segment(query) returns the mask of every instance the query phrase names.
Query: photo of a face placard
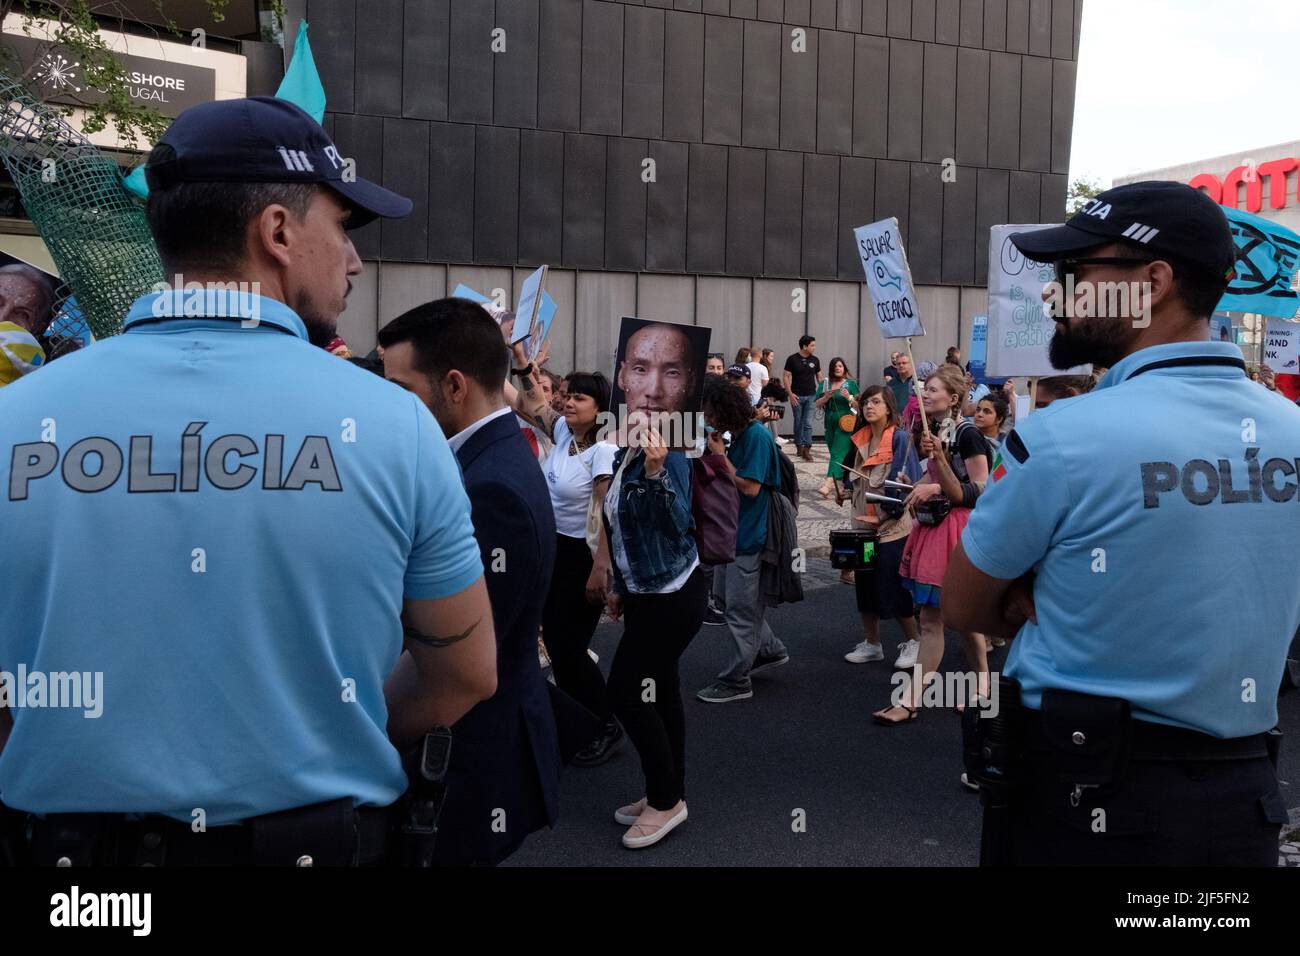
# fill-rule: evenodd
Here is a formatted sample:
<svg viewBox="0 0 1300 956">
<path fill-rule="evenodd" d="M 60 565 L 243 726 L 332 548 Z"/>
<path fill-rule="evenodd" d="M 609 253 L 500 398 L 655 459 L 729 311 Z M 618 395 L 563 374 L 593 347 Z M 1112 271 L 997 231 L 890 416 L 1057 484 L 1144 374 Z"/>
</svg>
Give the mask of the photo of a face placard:
<svg viewBox="0 0 1300 956">
<path fill-rule="evenodd" d="M 672 450 L 695 448 L 698 435 L 702 433 L 700 416 L 707 358 L 711 333 L 710 328 L 623 317 L 615 363 L 611 409 L 618 431 L 618 444 L 636 447 L 640 433 L 652 427 L 658 430 Z"/>
</svg>

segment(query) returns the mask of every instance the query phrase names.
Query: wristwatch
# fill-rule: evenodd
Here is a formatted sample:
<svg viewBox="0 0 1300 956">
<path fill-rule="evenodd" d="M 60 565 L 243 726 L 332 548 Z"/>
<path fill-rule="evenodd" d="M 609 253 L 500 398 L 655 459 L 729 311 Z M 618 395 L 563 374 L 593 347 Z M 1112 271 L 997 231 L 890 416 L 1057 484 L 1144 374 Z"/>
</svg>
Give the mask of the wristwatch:
<svg viewBox="0 0 1300 956">
<path fill-rule="evenodd" d="M 511 371 L 512 375 L 520 377 L 525 377 L 531 374 L 534 370 L 534 363 L 530 363 L 522 369 L 516 369 L 512 368 Z"/>
</svg>

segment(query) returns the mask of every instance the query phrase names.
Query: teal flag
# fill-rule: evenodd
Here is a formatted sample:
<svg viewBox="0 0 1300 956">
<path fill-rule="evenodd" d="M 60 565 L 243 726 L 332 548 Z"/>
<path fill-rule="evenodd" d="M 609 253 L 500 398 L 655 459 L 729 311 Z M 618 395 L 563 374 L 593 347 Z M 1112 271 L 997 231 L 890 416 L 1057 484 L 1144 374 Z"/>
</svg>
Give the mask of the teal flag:
<svg viewBox="0 0 1300 956">
<path fill-rule="evenodd" d="M 1236 248 L 1235 274 L 1215 311 L 1252 313 L 1289 318 L 1295 316 L 1300 308 L 1300 294 L 1291 288 L 1300 260 L 1300 235 L 1274 222 L 1235 208 L 1221 207 L 1228 220 Z"/>
<path fill-rule="evenodd" d="M 308 35 L 308 23 L 304 20 L 300 24 L 291 60 L 275 96 L 299 106 L 319 123 L 323 120 L 326 103 L 326 96 L 311 51 Z M 144 173 L 144 166 L 142 163 L 124 178 L 124 186 L 132 194 L 142 199 L 147 199 L 148 189 Z"/>
<path fill-rule="evenodd" d="M 308 25 L 305 20 L 300 22 L 292 58 L 275 96 L 295 104 L 314 118 L 318 123 L 322 122 L 326 105 L 326 95 L 313 58 L 308 37 Z"/>
</svg>

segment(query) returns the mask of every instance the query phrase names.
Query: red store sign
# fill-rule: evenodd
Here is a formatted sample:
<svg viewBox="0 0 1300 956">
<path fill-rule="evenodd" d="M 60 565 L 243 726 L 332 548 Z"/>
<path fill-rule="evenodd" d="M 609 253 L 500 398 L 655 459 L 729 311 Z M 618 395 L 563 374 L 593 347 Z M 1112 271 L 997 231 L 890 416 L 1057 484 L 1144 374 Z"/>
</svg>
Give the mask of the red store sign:
<svg viewBox="0 0 1300 956">
<path fill-rule="evenodd" d="M 1253 166 L 1241 165 L 1228 172 L 1222 180 L 1212 174 L 1206 173 L 1200 174 L 1190 180 L 1189 185 L 1203 190 L 1218 204 L 1239 209 L 1240 191 L 1242 185 L 1246 186 L 1246 199 L 1245 208 L 1248 212 L 1257 213 L 1261 211 L 1263 203 L 1264 184 L 1267 179 L 1269 204 L 1272 209 L 1283 209 L 1288 203 L 1287 174 L 1300 168 L 1300 159 L 1287 157 L 1274 160 Z M 1300 201 L 1300 187 L 1298 187 L 1297 201 Z"/>
</svg>

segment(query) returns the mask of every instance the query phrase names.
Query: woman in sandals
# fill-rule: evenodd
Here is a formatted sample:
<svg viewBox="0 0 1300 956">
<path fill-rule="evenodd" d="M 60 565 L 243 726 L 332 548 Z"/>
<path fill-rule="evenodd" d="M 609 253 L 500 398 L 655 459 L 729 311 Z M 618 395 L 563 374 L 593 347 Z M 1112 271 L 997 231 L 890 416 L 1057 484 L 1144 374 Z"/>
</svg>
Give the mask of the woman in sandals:
<svg viewBox="0 0 1300 956">
<path fill-rule="evenodd" d="M 924 413 L 930 424 L 930 434 L 923 434 L 919 423 L 912 436 L 926 464 L 927 476 L 909 493 L 906 503 L 913 516 L 922 513 L 909 534 L 900 570 L 904 584 L 920 609 L 920 646 L 913 679 L 898 688 L 897 703 L 874 713 L 873 719 L 888 726 L 916 718 L 925 682 L 937 671 L 944 652 L 944 632 L 941 609 L 941 585 L 949 557 L 988 478 L 991 462 L 990 448 L 974 424 L 961 420 L 961 405 L 967 391 L 960 367 L 944 364 L 928 376 L 923 393 Z M 979 694 L 987 694 L 988 670 L 983 635 L 962 632 L 963 645 L 969 664 L 978 675 Z"/>
<path fill-rule="evenodd" d="M 881 619 L 897 619 L 907 641 L 919 641 L 911 594 L 903 587 L 899 570 L 913 520 L 905 508 L 883 510 L 883 506 L 867 501 L 864 494 L 889 495 L 885 480 L 915 483 L 921 477 L 921 468 L 910 435 L 902 428 L 891 390 L 883 386 L 869 386 L 862 394 L 857 424 L 849 445 L 854 454 L 852 493 L 853 517 L 878 533 L 873 569 L 853 571 L 858 611 L 862 620 L 865 639 L 844 657 L 851 663 L 864 663 L 884 659 L 879 633 Z"/>
<path fill-rule="evenodd" d="M 843 500 L 839 492 L 839 483 L 845 478 L 841 464 L 851 452 L 850 432 L 840 427 L 840 418 L 857 414 L 859 386 L 850 376 L 845 361 L 839 357 L 834 357 L 829 364 L 826 379 L 818 384 L 815 406 L 824 411 L 824 433 L 830 454 L 827 476 L 818 491 L 821 498 L 829 498 L 833 489 L 837 494 L 837 504 Z"/>
<path fill-rule="evenodd" d="M 611 559 L 597 518 L 611 478 L 617 446 L 597 440 L 600 413 L 609 411 L 611 384 L 602 374 L 576 372 L 566 377 L 567 389 L 563 414 L 557 414 L 544 398 L 536 366 L 527 363 L 521 342 L 513 346 L 517 371 L 524 366 L 516 410 L 554 442 L 550 452 L 541 464 L 551 498 L 557 529 L 556 561 L 542 617 L 542 638 L 558 686 L 603 720 L 593 741 L 572 759 L 574 766 L 596 766 L 608 760 L 624 742 L 624 733 L 607 702 L 605 677 L 587 651 L 601 616 L 611 573 Z"/>
<path fill-rule="evenodd" d="M 637 849 L 652 846 L 687 819 L 685 796 L 685 720 L 677 662 L 702 625 L 707 605 L 710 576 L 699 562 L 693 532 L 690 463 L 682 452 L 669 451 L 657 430 L 646 429 L 638 447 L 620 450 L 604 508 L 605 526 L 614 568 L 614 585 L 606 600 L 606 611 L 612 619 L 623 618 L 624 631 L 611 666 L 608 686 L 609 700 L 641 757 L 646 796 L 615 811 L 615 821 L 628 827 L 621 840 L 626 848 Z M 721 446 L 721 438 L 714 433 L 710 444 Z"/>
</svg>

